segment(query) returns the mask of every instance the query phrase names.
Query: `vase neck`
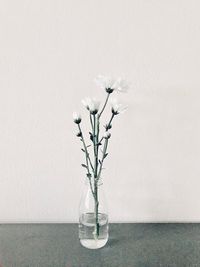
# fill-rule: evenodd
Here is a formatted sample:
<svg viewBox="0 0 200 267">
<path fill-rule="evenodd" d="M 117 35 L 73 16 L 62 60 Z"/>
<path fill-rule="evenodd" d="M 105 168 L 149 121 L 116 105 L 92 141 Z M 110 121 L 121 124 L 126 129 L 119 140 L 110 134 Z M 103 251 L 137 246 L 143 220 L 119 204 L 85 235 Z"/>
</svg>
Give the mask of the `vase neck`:
<svg viewBox="0 0 200 267">
<path fill-rule="evenodd" d="M 86 176 L 85 180 L 85 184 L 86 186 L 90 186 L 90 182 L 88 178 Z M 103 185 L 103 182 L 101 177 L 97 182 L 97 186 Z M 93 186 L 94 184 L 94 179 L 95 178 L 91 177 L 91 182 Z"/>
</svg>

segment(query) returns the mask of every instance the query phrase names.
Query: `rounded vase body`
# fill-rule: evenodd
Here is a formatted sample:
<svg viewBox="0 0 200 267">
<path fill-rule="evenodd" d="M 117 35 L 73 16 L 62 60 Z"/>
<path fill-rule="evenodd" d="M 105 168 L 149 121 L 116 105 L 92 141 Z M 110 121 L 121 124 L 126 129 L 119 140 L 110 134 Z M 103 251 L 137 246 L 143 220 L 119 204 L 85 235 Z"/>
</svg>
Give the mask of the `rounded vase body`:
<svg viewBox="0 0 200 267">
<path fill-rule="evenodd" d="M 91 185 L 88 180 L 86 180 L 82 196 L 80 203 L 79 212 L 79 237 L 81 245 L 87 248 L 92 249 L 98 249 L 102 247 L 107 243 L 109 235 L 108 230 L 109 230 L 108 219 L 107 207 L 103 188 L 103 184 L 98 181 L 98 184 L 95 189 L 91 190 Z"/>
</svg>

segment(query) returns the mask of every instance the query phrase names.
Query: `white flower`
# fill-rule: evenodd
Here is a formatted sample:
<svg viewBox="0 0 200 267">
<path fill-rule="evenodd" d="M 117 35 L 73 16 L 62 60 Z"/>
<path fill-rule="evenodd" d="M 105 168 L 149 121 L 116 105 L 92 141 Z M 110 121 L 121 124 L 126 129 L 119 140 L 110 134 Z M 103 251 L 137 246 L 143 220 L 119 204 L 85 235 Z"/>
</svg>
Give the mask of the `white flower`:
<svg viewBox="0 0 200 267">
<path fill-rule="evenodd" d="M 116 98 L 113 98 L 111 99 L 110 100 L 112 113 L 115 115 L 125 112 L 125 110 L 128 108 L 126 107 L 122 107 L 124 106 L 120 103 L 118 101 Z"/>
<path fill-rule="evenodd" d="M 114 89 L 115 80 L 112 78 L 108 76 L 98 75 L 96 79 L 95 78 L 95 83 L 101 88 L 106 90 L 106 92 L 111 93 L 113 92 L 115 88 Z"/>
<path fill-rule="evenodd" d="M 89 106 L 91 102 L 91 98 L 87 97 L 83 99 L 81 100 L 83 101 L 81 101 L 84 106 L 89 110 Z"/>
<path fill-rule="evenodd" d="M 111 133 L 107 131 L 106 131 L 103 136 L 103 138 L 108 139 L 111 137 Z"/>
<path fill-rule="evenodd" d="M 119 77 L 118 79 L 114 79 L 114 78 L 107 76 L 99 75 L 95 80 L 96 84 L 101 87 L 99 88 L 105 89 L 107 93 L 112 93 L 114 91 L 123 92 L 127 92 L 128 88 L 129 90 L 129 85 L 127 81 L 126 80 Z"/>
<path fill-rule="evenodd" d="M 96 114 L 98 112 L 100 104 L 100 101 L 99 101 L 94 98 L 92 98 L 86 97 L 86 98 L 82 100 L 82 104 L 89 110 L 91 114 Z"/>
<path fill-rule="evenodd" d="M 123 80 L 120 76 L 116 81 L 114 85 L 115 90 L 119 92 L 127 92 L 129 88 L 129 86 L 128 82 L 124 79 Z"/>
<path fill-rule="evenodd" d="M 79 124 L 81 121 L 81 115 L 79 113 L 75 112 L 73 112 L 73 119 L 75 123 Z"/>
</svg>

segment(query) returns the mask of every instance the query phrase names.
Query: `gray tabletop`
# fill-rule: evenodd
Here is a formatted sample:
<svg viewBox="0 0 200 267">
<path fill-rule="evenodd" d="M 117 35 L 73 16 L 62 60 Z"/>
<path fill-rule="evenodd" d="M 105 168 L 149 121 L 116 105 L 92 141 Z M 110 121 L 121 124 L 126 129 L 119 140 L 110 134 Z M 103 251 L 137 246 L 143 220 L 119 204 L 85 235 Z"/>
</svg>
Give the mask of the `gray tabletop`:
<svg viewBox="0 0 200 267">
<path fill-rule="evenodd" d="M 105 247 L 98 250 L 89 250 L 81 246 L 78 239 L 78 228 L 76 224 L 2 224 L 0 227 L 0 267 L 97 267 L 101 266 L 106 267 L 179 267 L 195 267 L 200 266 L 200 224 L 110 224 L 110 237 L 109 241 Z"/>
</svg>

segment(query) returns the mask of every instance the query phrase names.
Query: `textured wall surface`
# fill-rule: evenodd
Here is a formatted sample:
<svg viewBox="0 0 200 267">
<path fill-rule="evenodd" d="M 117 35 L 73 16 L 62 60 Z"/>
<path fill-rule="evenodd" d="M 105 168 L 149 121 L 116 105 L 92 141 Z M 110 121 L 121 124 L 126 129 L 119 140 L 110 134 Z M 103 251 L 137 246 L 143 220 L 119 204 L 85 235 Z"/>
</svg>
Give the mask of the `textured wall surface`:
<svg viewBox="0 0 200 267">
<path fill-rule="evenodd" d="M 103 177 L 111 221 L 200 221 L 200 136 L 200 107 L 199 103 L 200 91 L 200 19 L 199 14 L 200 2 L 196 0 L 151 1 L 139 0 L 78 0 L 37 0 L 33 1 L 21 0 L 0 0 L 0 221 L 16 222 L 20 221 L 35 222 L 43 221 L 50 222 L 77 221 L 77 211 L 84 178 L 84 171 L 80 166 L 83 156 L 79 148 L 79 143 L 75 136 L 75 127 L 72 121 L 72 111 L 79 109 L 86 116 L 79 101 L 85 96 L 95 96 L 104 98 L 104 93 L 94 85 L 93 78 L 98 74 L 125 75 L 132 83 L 133 88 L 128 94 L 118 95 L 130 108 L 114 122 L 112 139 L 109 148 L 110 155 L 107 159 Z"/>
</svg>

